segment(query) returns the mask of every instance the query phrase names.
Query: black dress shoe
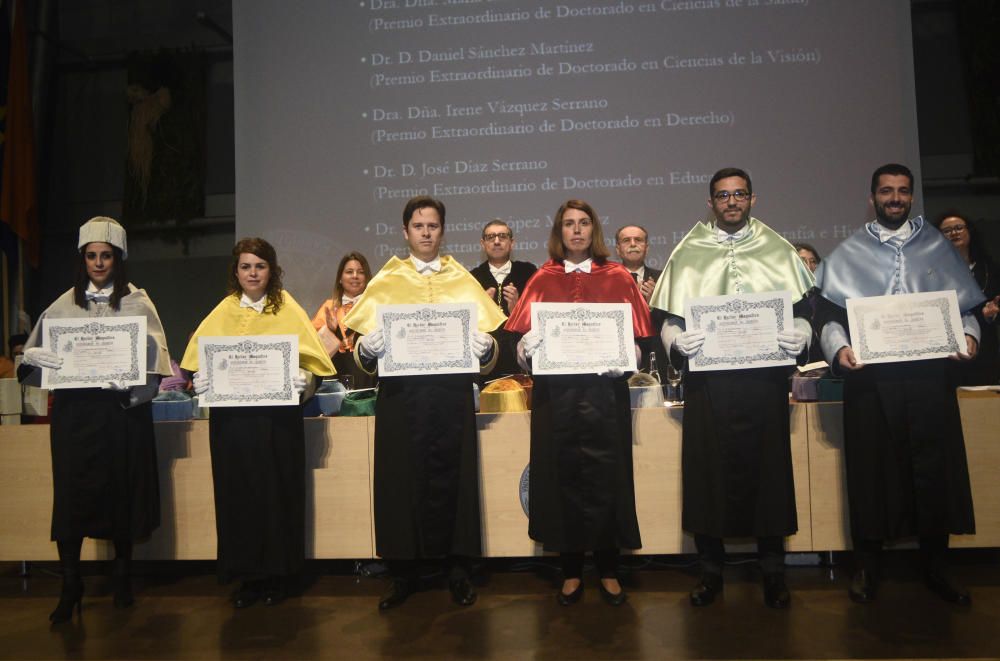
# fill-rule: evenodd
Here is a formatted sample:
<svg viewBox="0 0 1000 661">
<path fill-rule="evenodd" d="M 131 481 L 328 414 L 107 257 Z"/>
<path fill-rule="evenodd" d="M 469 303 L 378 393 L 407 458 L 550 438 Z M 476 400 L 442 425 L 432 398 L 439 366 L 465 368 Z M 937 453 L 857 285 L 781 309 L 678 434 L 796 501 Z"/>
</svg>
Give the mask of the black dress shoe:
<svg viewBox="0 0 1000 661">
<path fill-rule="evenodd" d="M 287 595 L 283 587 L 275 586 L 264 590 L 262 594 L 262 601 L 265 606 L 274 606 L 279 604 L 284 601 Z"/>
<path fill-rule="evenodd" d="M 763 583 L 764 589 L 764 602 L 768 607 L 776 609 L 787 609 L 790 605 L 790 595 L 785 583 L 783 574 L 765 574 Z"/>
<path fill-rule="evenodd" d="M 411 581 L 403 579 L 393 579 L 388 590 L 379 602 L 378 607 L 380 611 L 391 609 L 404 603 L 413 592 L 414 589 Z"/>
<path fill-rule="evenodd" d="M 565 606 L 569 606 L 581 600 L 584 591 L 584 587 L 581 579 L 578 585 L 571 593 L 564 593 L 561 588 L 557 594 L 557 600 L 560 605 Z"/>
<path fill-rule="evenodd" d="M 853 577 L 849 590 L 849 595 L 852 600 L 857 603 L 870 603 L 874 601 L 877 590 L 877 582 L 872 572 L 863 569 L 856 572 Z"/>
<path fill-rule="evenodd" d="M 236 609 L 242 609 L 251 606 L 259 600 L 261 596 L 261 589 L 259 584 L 255 582 L 244 582 L 232 597 L 233 604 Z"/>
<path fill-rule="evenodd" d="M 473 585 L 468 578 L 449 579 L 449 590 L 451 594 L 453 602 L 462 606 L 469 606 L 475 603 L 477 599 L 477 593 Z"/>
<path fill-rule="evenodd" d="M 699 607 L 703 607 L 711 605 L 722 590 L 723 586 L 722 575 L 708 573 L 703 574 L 698 584 L 690 593 L 690 601 L 693 606 Z"/>
<path fill-rule="evenodd" d="M 627 594 L 622 586 L 619 584 L 620 589 L 617 594 L 610 592 L 604 585 L 603 581 L 599 581 L 599 585 L 600 593 L 603 600 L 609 605 L 617 607 L 623 605 L 627 600 Z"/>
<path fill-rule="evenodd" d="M 965 606 L 971 605 L 971 597 L 968 592 L 949 582 L 947 578 L 938 572 L 927 572 L 924 578 L 926 587 L 944 600 L 958 605 Z"/>
</svg>

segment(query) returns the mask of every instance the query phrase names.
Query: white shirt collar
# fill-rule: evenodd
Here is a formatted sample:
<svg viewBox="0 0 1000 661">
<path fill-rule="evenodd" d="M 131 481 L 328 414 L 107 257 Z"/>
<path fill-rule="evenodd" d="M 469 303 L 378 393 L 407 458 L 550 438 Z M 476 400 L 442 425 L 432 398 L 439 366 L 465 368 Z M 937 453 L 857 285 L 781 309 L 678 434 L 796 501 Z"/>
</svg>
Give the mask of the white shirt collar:
<svg viewBox="0 0 1000 661">
<path fill-rule="evenodd" d="M 489 269 L 495 280 L 499 283 L 503 281 L 511 272 L 512 264 L 509 259 L 505 264 L 499 267 L 495 267 L 491 264 L 488 263 Z"/>
<path fill-rule="evenodd" d="M 572 262 L 564 259 L 564 265 L 565 273 L 571 273 L 579 271 L 586 273 L 591 273 L 592 263 L 592 258 L 589 258 L 578 264 Z"/>
<path fill-rule="evenodd" d="M 716 239 L 719 243 L 723 243 L 728 240 L 737 241 L 745 237 L 749 230 L 749 222 L 737 231 L 733 233 L 726 232 L 725 230 L 719 228 L 717 225 L 713 225 L 716 233 Z"/>
<path fill-rule="evenodd" d="M 435 259 L 429 262 L 425 262 L 411 254 L 410 258 L 418 273 L 424 275 L 440 272 L 441 268 L 441 262 L 440 257 L 435 257 Z"/>
<path fill-rule="evenodd" d="M 912 234 L 915 229 L 911 220 L 905 221 L 900 227 L 895 230 L 889 229 L 882 225 L 877 220 L 871 222 L 869 226 L 872 232 L 882 244 L 894 239 L 899 243 L 905 242 Z"/>
<path fill-rule="evenodd" d="M 360 298 L 362 294 L 358 294 L 357 296 L 352 297 L 345 294 L 342 297 L 341 304 L 344 305 L 353 304 L 357 302 Z"/>
<path fill-rule="evenodd" d="M 629 269 L 630 273 L 634 273 L 639 283 L 643 282 L 645 273 L 645 266 L 643 265 L 638 268 L 639 269 L 633 270 Z"/>
<path fill-rule="evenodd" d="M 91 280 L 85 292 L 85 300 L 92 301 L 99 303 L 108 303 L 114 290 L 113 284 L 103 288 L 98 288 Z"/>
<path fill-rule="evenodd" d="M 267 296 L 265 295 L 255 302 L 250 299 L 245 293 L 242 293 L 240 301 L 240 308 L 252 308 L 258 313 L 262 313 L 267 302 Z"/>
</svg>

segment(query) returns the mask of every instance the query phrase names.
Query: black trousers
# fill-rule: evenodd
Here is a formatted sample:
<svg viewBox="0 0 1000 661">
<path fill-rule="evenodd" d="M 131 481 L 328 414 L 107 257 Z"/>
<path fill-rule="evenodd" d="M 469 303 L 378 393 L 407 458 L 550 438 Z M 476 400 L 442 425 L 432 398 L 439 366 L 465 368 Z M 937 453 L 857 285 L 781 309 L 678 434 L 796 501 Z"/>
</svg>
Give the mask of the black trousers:
<svg viewBox="0 0 1000 661">
<path fill-rule="evenodd" d="M 723 570 L 725 555 L 724 543 L 722 538 L 699 534 L 695 534 L 695 542 L 702 573 L 721 575 Z M 785 553 L 784 546 L 784 538 L 779 536 L 757 537 L 759 560 L 760 566 L 764 574 L 783 574 Z"/>
<path fill-rule="evenodd" d="M 949 539 L 948 534 L 919 536 L 918 540 L 923 570 L 942 574 L 947 568 L 947 554 Z M 880 570 L 883 540 L 861 539 L 854 542 L 854 556 L 858 568 L 877 574 Z"/>
</svg>

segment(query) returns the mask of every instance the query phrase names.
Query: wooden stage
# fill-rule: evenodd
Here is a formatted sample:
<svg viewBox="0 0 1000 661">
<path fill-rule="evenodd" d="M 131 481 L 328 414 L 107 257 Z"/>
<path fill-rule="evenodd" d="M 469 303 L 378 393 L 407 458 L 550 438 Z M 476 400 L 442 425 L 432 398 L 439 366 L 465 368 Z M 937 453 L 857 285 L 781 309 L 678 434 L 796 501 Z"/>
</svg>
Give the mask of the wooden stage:
<svg viewBox="0 0 1000 661">
<path fill-rule="evenodd" d="M 374 418 L 318 418 L 306 420 L 307 556 L 313 558 L 361 559 L 375 557 L 371 494 Z M 216 542 L 207 420 L 181 422 L 156 423 L 163 523 L 150 539 L 136 547 L 136 559 L 215 559 Z M 842 455 L 843 440 L 840 403 L 794 403 L 791 408 L 791 437 L 799 531 L 787 541 L 790 552 L 843 550 L 849 547 Z M 0 560 L 55 560 L 56 548 L 49 538 L 52 487 L 47 425 L 0 426 Z M 478 414 L 484 557 L 540 556 L 542 549 L 527 537 L 528 518 L 522 508 L 521 485 L 529 454 L 529 413 Z M 693 553 L 693 539 L 681 531 L 681 408 L 633 410 L 636 499 L 644 554 Z M 1000 442 L 1000 394 L 961 392 L 960 403 L 977 520 L 977 535 L 952 537 L 953 547 L 1000 547 Z M 110 543 L 85 540 L 83 559 L 104 559 L 114 555 Z"/>
</svg>

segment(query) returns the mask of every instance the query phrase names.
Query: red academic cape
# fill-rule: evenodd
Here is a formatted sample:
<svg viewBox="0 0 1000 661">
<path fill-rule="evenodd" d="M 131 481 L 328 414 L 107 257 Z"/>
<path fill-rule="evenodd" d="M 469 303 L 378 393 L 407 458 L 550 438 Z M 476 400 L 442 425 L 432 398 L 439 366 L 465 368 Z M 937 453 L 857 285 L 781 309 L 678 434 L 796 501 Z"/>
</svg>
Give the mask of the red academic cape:
<svg viewBox="0 0 1000 661">
<path fill-rule="evenodd" d="M 653 336 L 655 332 L 651 322 L 649 309 L 629 271 L 619 263 L 594 260 L 590 274 L 580 272 L 566 273 L 562 261 L 548 260 L 528 282 L 505 326 L 507 331 L 524 334 L 531 328 L 531 303 L 536 301 L 547 302 L 630 303 L 633 310 L 633 333 L 636 338 Z"/>
</svg>

